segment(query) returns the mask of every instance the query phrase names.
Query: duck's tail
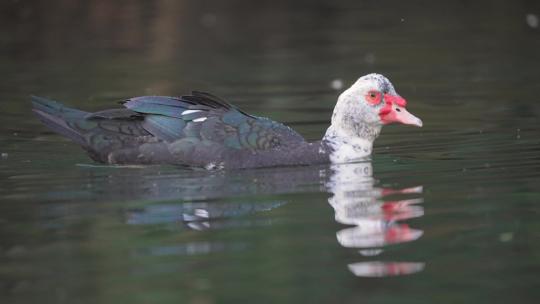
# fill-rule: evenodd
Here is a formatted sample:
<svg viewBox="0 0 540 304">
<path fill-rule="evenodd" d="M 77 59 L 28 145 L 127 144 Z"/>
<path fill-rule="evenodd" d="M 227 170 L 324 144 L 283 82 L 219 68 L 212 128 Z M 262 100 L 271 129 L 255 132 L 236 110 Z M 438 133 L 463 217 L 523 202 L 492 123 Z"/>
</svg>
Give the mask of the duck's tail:
<svg viewBox="0 0 540 304">
<path fill-rule="evenodd" d="M 77 125 L 77 122 L 84 121 L 85 117 L 90 113 L 67 107 L 62 104 L 52 100 L 36 96 L 31 96 L 31 100 L 33 105 L 33 111 L 45 125 L 53 131 L 69 138 L 82 146 L 86 146 L 86 141 L 80 129 Z"/>
</svg>

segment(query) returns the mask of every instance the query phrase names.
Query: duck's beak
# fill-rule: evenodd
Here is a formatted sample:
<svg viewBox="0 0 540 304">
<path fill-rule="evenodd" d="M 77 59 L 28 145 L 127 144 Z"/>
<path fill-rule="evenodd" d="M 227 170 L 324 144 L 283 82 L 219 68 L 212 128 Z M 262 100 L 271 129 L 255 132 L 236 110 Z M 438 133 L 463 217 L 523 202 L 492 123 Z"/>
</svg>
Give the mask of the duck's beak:
<svg viewBox="0 0 540 304">
<path fill-rule="evenodd" d="M 379 115 L 381 120 L 383 124 L 400 123 L 420 127 L 424 126 L 422 120 L 410 113 L 406 109 L 406 103 L 405 99 L 400 96 L 396 95 L 384 94 L 385 102 L 385 106 L 380 110 Z"/>
</svg>

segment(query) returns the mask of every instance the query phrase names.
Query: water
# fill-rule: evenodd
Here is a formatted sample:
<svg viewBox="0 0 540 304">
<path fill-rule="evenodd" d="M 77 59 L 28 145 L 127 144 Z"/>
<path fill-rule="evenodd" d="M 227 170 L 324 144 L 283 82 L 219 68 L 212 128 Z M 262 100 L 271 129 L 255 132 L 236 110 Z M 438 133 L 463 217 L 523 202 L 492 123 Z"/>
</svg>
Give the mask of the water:
<svg viewBox="0 0 540 304">
<path fill-rule="evenodd" d="M 534 1 L 453 3 L 325 1 L 252 3 L 237 1 L 220 3 L 163 1 L 114 4 L 94 0 L 82 5 L 66 1 L 12 2 L 1 4 L 0 181 L 0 302 L 5 303 L 351 303 L 478 303 L 537 302 L 540 284 L 539 207 L 540 158 L 539 105 L 540 31 L 529 22 L 540 10 Z M 326 127 L 341 83 L 348 87 L 358 76 L 371 72 L 385 73 L 409 103 L 408 109 L 425 121 L 422 130 L 399 125 L 386 127 L 376 143 L 372 162 L 345 165 L 216 172 L 196 171 L 167 167 L 115 167 L 95 165 L 77 146 L 46 130 L 29 112 L 29 94 L 48 96 L 88 110 L 99 110 L 127 97 L 146 94 L 179 95 L 191 89 L 207 90 L 225 97 L 246 111 L 287 123 L 311 140 L 320 138 Z"/>
</svg>

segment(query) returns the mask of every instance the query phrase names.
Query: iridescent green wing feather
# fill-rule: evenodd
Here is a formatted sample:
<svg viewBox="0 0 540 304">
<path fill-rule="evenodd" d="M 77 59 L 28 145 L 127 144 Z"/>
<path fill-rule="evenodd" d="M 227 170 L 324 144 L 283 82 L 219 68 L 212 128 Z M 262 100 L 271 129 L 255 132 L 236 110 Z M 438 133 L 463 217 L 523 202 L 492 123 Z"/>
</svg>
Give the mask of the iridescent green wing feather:
<svg viewBox="0 0 540 304">
<path fill-rule="evenodd" d="M 170 142 L 187 138 L 193 138 L 190 143 L 194 141 L 211 144 L 221 144 L 224 148 L 241 149 L 264 150 L 280 146 L 293 138 L 304 140 L 301 136 L 289 128 L 266 118 L 252 116 L 242 111 L 220 98 L 207 93 L 193 91 L 192 95 L 177 97 L 139 97 L 128 100 L 123 104 L 129 109 L 144 115 L 144 121 L 142 125 L 147 131 L 159 138 Z"/>
</svg>

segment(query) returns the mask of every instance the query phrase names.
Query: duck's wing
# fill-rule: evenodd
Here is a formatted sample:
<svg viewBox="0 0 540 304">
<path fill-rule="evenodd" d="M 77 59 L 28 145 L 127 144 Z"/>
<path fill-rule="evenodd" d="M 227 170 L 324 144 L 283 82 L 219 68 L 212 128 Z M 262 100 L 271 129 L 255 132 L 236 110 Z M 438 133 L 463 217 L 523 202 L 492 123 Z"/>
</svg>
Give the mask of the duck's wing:
<svg viewBox="0 0 540 304">
<path fill-rule="evenodd" d="M 282 124 L 263 117 L 258 117 L 248 114 L 220 98 L 208 93 L 194 91 L 191 95 L 178 97 L 148 96 L 132 98 L 125 101 L 124 106 L 128 109 L 142 115 L 143 119 L 141 126 L 148 132 L 159 139 L 169 142 L 173 142 L 190 138 L 200 142 L 221 145 L 225 148 L 263 150 L 286 145 L 292 142 L 304 141 L 303 137 L 288 127 Z"/>
</svg>

